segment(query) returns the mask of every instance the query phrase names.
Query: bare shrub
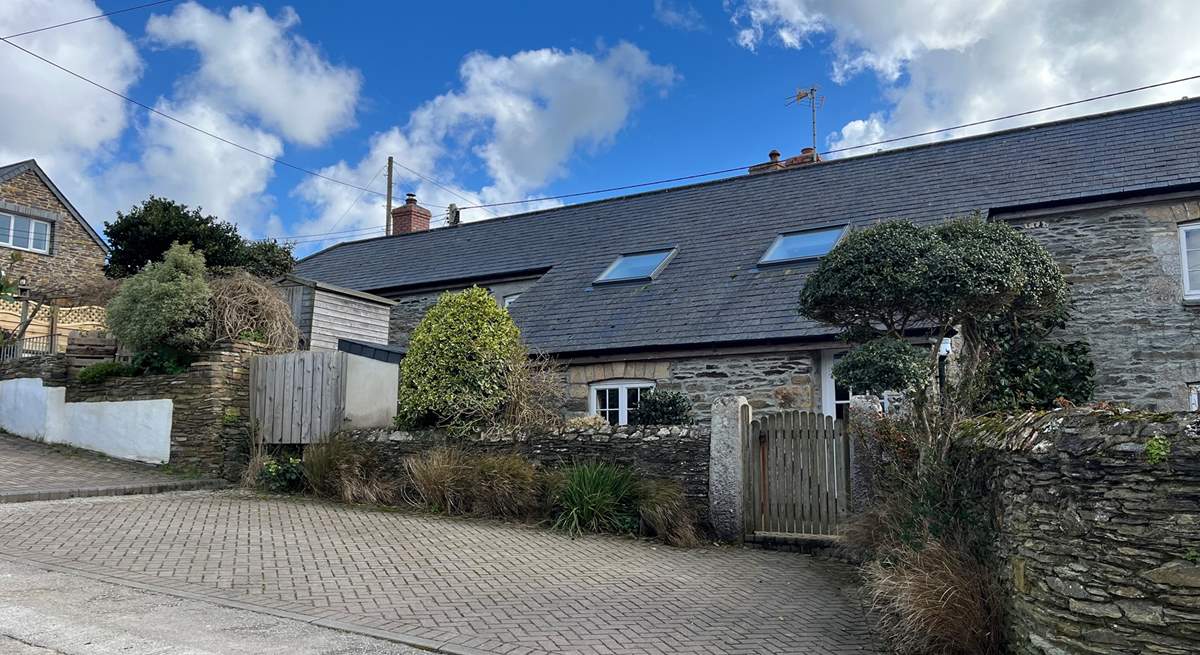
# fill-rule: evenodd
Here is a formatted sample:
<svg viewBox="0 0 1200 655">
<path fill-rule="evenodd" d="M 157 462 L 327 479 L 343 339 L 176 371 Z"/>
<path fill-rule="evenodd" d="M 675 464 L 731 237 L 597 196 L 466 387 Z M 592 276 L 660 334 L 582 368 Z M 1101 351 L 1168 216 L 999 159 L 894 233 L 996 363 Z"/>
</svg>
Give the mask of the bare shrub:
<svg viewBox="0 0 1200 655">
<path fill-rule="evenodd" d="M 240 481 L 240 486 L 247 489 L 254 489 L 258 487 L 260 476 L 268 456 L 264 440 L 260 432 L 252 421 L 247 431 L 248 453 L 248 458 L 246 467 L 243 472 Z"/>
<path fill-rule="evenodd" d="M 474 460 L 476 486 L 473 507 L 475 513 L 484 516 L 500 518 L 523 518 L 529 516 L 536 508 L 539 498 L 540 486 L 536 467 L 530 461 L 516 454 L 482 455 Z"/>
<path fill-rule="evenodd" d="M 698 541 L 695 529 L 695 518 L 688 504 L 682 485 L 674 480 L 651 479 L 640 482 L 638 492 L 638 510 L 642 521 L 652 529 L 668 545 L 684 547 L 694 546 Z"/>
<path fill-rule="evenodd" d="M 210 338 L 214 341 L 249 339 L 267 344 L 273 351 L 284 352 L 295 350 L 298 344 L 299 336 L 290 307 L 277 287 L 242 270 L 235 270 L 226 276 L 213 278 L 210 282 L 211 300 Z"/>
<path fill-rule="evenodd" d="M 524 429 L 540 427 L 555 427 L 562 424 L 561 413 L 566 397 L 563 370 L 552 358 L 543 355 L 531 353 L 527 355 L 523 350 L 512 356 L 506 376 L 507 395 L 501 420 L 502 427 L 513 429 Z"/>
<path fill-rule="evenodd" d="M 353 439 L 341 434 L 335 434 L 325 440 L 306 447 L 303 456 L 303 465 L 307 486 L 314 494 L 348 503 L 390 504 L 396 500 L 399 486 L 396 480 L 390 476 L 383 466 L 380 455 L 371 444 Z"/>
<path fill-rule="evenodd" d="M 466 514 L 472 509 L 476 479 L 476 470 L 469 456 L 458 448 L 446 447 L 433 449 L 408 458 L 405 462 L 409 485 L 409 502 L 427 509 L 452 514 Z"/>
<path fill-rule="evenodd" d="M 865 568 L 866 581 L 873 607 L 881 616 L 880 629 L 898 652 L 916 655 L 988 655 L 1000 652 L 999 623 L 995 614 L 996 601 L 989 571 L 978 562 L 936 539 L 929 539 L 917 549 L 896 549 L 888 560 L 873 560 Z"/>
</svg>

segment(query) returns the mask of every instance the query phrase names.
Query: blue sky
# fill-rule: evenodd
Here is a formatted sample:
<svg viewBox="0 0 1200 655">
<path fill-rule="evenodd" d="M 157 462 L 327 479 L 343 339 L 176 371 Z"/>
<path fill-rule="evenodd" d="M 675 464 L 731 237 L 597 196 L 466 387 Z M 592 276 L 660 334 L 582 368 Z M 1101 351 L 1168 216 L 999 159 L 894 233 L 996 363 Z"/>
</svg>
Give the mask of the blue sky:
<svg viewBox="0 0 1200 655">
<path fill-rule="evenodd" d="M 453 193 L 398 168 L 396 193 L 414 192 L 438 217 L 449 202 L 522 200 L 739 166 L 763 160 L 772 147 L 793 155 L 811 142 L 807 112 L 783 103 L 796 86 L 818 84 L 825 99 L 819 114 L 819 147 L 851 145 L 1199 73 L 1200 50 L 1189 32 L 1200 12 L 1192 2 L 906 0 L 885 5 L 867 0 L 732 0 L 704 3 L 679 0 L 609 3 L 421 3 L 296 1 L 249 3 L 202 1 L 170 4 L 20 38 L 21 45 L 173 115 L 300 166 L 383 192 L 382 166 L 387 155 L 452 189 Z M 36 158 L 96 226 L 151 193 L 177 198 L 236 222 L 250 236 L 326 235 L 299 239 L 302 253 L 340 239 L 382 235 L 382 198 L 308 177 L 158 119 L 6 47 L 0 57 L 11 83 L 0 91 L 0 159 Z M 137 4 L 136 0 L 12 0 L 0 7 L 0 29 L 6 34 Z M 1194 82 L 1026 119 L 1026 123 L 1191 95 L 1200 89 Z M 555 203 L 529 202 L 503 209 L 506 213 Z M 1012 121 L 973 131 L 1015 126 Z M 463 218 L 487 218 L 478 209 Z"/>
</svg>

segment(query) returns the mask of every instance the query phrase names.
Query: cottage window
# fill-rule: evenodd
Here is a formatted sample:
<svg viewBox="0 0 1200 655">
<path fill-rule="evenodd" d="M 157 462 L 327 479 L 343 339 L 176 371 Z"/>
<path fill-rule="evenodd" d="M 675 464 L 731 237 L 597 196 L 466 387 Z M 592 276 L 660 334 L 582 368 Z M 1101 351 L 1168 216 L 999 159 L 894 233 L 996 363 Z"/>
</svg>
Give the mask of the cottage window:
<svg viewBox="0 0 1200 655">
<path fill-rule="evenodd" d="M 0 245 L 7 246 L 12 248 L 44 253 L 49 253 L 50 237 L 50 222 L 5 214 L 0 214 Z"/>
<path fill-rule="evenodd" d="M 767 264 L 800 261 L 818 258 L 825 255 L 836 245 L 846 230 L 846 226 L 779 234 L 760 260 L 759 264 Z"/>
<path fill-rule="evenodd" d="M 613 380 L 591 384 L 589 399 L 589 413 L 604 418 L 612 425 L 627 425 L 632 411 L 636 410 L 642 393 L 654 388 L 654 382 L 647 380 Z"/>
<path fill-rule="evenodd" d="M 658 275 L 675 253 L 674 249 L 620 255 L 594 282 L 598 283 L 650 279 Z"/>
<path fill-rule="evenodd" d="M 1181 226 L 1179 231 L 1182 256 L 1182 269 L 1184 289 L 1184 297 L 1190 299 L 1200 299 L 1200 223 Z"/>
<path fill-rule="evenodd" d="M 848 351 L 822 351 L 822 384 L 821 394 L 822 400 L 822 412 L 837 419 L 846 419 L 851 401 L 852 395 L 850 388 L 836 381 L 832 374 L 832 368 Z"/>
</svg>

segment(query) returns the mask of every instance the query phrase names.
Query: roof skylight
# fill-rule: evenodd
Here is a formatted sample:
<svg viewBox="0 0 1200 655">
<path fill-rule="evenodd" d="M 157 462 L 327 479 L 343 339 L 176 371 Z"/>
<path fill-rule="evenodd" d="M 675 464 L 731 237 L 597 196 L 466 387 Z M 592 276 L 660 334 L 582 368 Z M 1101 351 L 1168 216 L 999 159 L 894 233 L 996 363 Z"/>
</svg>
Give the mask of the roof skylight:
<svg viewBox="0 0 1200 655">
<path fill-rule="evenodd" d="M 675 251 L 674 249 L 621 255 L 594 281 L 598 283 L 613 282 L 645 279 L 652 279 L 662 270 Z"/>
<path fill-rule="evenodd" d="M 780 234 L 775 240 L 760 260 L 759 264 L 765 264 L 796 261 L 818 258 L 828 253 L 838 242 L 846 230 L 846 226 Z"/>
</svg>

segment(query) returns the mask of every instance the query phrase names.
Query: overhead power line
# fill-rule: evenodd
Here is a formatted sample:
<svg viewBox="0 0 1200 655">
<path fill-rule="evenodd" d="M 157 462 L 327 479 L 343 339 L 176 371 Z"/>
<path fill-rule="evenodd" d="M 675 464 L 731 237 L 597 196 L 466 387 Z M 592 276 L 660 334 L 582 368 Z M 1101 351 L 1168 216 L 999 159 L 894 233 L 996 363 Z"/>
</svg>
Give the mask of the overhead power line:
<svg viewBox="0 0 1200 655">
<path fill-rule="evenodd" d="M 1200 74 L 1189 76 L 1131 88 L 1109 93 L 1019 112 L 977 121 L 900 136 L 857 145 L 823 151 L 820 155 L 828 155 L 898 142 L 1025 116 L 1058 109 L 1194 80 L 1200 80 Z M 714 176 L 746 169 L 759 162 L 713 171 L 599 189 L 510 201 L 460 207 L 461 210 L 516 205 L 534 202 L 554 200 L 613 192 Z"/>
<path fill-rule="evenodd" d="M 157 1 L 142 4 L 95 15 L 64 22 L 39 28 L 8 35 L 0 38 L 9 39 L 50 30 L 85 22 L 91 21 L 116 15 L 141 9 L 177 2 L 179 0 L 157 0 Z"/>
<path fill-rule="evenodd" d="M 363 191 L 360 191 L 342 213 L 326 235 L 330 234 L 345 218 L 353 208 L 361 199 L 364 194 L 384 170 L 384 166 L 381 166 L 367 184 Z"/>
</svg>

